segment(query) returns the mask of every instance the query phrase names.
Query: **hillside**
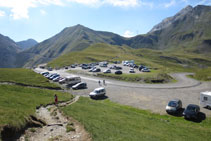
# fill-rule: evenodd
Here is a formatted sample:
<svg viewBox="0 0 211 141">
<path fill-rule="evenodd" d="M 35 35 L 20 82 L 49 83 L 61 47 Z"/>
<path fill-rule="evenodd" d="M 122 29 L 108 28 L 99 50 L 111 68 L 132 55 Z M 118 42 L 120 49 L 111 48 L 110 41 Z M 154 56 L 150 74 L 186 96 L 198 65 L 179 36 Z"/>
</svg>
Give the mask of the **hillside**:
<svg viewBox="0 0 211 141">
<path fill-rule="evenodd" d="M 180 11 L 174 16 L 168 18 L 164 20 L 153 28 L 150 32 L 144 35 L 140 35 L 130 38 L 125 38 L 113 33 L 109 32 L 95 31 L 81 25 L 78 25 L 71 27 L 66 28 L 62 31 L 56 35 L 48 39 L 25 51 L 19 54 L 16 64 L 19 66 L 31 66 L 36 65 L 42 63 L 48 62 L 58 57 L 67 53 L 77 51 L 81 51 L 85 49 L 91 45 L 97 43 L 102 43 L 121 46 L 126 46 L 137 49 L 141 48 L 145 48 L 159 50 L 166 50 L 174 52 L 179 51 L 183 54 L 189 53 L 202 54 L 208 56 L 211 51 L 211 6 L 205 6 L 199 5 L 195 7 L 188 6 Z"/>
<path fill-rule="evenodd" d="M 21 42 L 16 42 L 16 43 L 19 47 L 21 50 L 22 51 L 30 48 L 36 45 L 37 44 L 39 43 L 35 40 L 33 39 L 27 39 L 29 40 L 19 41 Z"/>
<path fill-rule="evenodd" d="M 16 55 L 19 50 L 18 46 L 17 45 L 13 40 L 6 36 L 0 34 L 0 67 L 2 68 L 11 67 L 15 67 L 15 65 Z"/>
<path fill-rule="evenodd" d="M 180 11 L 175 16 L 164 19 L 162 22 L 152 28 L 152 30 L 147 34 L 149 35 L 153 35 L 157 37 L 158 38 L 158 42 L 157 43 L 158 49 L 168 49 L 179 50 L 177 49 L 189 51 L 197 53 L 210 53 L 211 49 L 211 17 L 211 6 L 205 6 L 199 5 L 195 7 L 188 6 Z"/>
<path fill-rule="evenodd" d="M 75 26 L 66 28 L 63 30 L 58 34 L 48 39 L 29 49 L 21 53 L 20 54 L 20 60 L 22 60 L 17 62 L 23 62 L 24 60 L 28 60 L 28 61 L 25 66 L 32 66 L 40 63 L 47 62 L 65 53 L 74 51 L 78 51 L 82 50 L 86 48 L 90 45 L 94 43 L 102 43 L 122 45 L 122 42 L 126 39 L 118 35 L 108 32 L 95 31 L 91 29 L 85 27 L 81 25 L 77 25 Z M 32 58 L 34 59 L 29 59 Z"/>
<path fill-rule="evenodd" d="M 143 64 L 153 68 L 170 71 L 188 71 L 194 68 L 203 68 L 209 66 L 211 66 L 211 57 L 205 57 L 205 56 L 194 53 L 185 54 L 185 53 L 177 51 L 178 52 L 174 52 L 146 49 L 134 49 L 127 46 L 108 45 L 108 44 L 101 43 L 97 43 L 97 44 L 90 45 L 90 46 L 82 51 L 77 51 L 68 53 L 57 58 L 49 62 L 48 65 L 55 68 L 57 67 L 61 67 L 69 65 L 76 63 L 86 63 L 102 61 L 108 61 L 113 62 L 111 61 L 130 60 L 135 60 L 135 63 L 140 64 L 138 65 Z"/>
</svg>

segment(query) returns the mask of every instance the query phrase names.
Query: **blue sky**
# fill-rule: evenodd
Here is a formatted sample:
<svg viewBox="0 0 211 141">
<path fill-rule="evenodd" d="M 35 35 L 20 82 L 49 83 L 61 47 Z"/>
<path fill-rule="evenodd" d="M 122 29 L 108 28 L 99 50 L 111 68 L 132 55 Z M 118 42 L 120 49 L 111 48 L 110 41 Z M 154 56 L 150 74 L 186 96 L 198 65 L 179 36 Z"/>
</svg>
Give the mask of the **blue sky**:
<svg viewBox="0 0 211 141">
<path fill-rule="evenodd" d="M 32 38 L 40 42 L 60 32 L 63 28 L 80 24 L 95 30 L 106 31 L 113 32 L 123 36 L 128 37 L 134 36 L 138 34 L 144 34 L 148 32 L 152 27 L 160 22 L 165 18 L 171 16 L 175 14 L 183 8 L 189 5 L 195 6 L 199 4 L 207 5 L 211 5 L 211 0 L 0 0 L 0 33 L 11 38 L 16 41 L 26 40 L 24 39 Z"/>
</svg>

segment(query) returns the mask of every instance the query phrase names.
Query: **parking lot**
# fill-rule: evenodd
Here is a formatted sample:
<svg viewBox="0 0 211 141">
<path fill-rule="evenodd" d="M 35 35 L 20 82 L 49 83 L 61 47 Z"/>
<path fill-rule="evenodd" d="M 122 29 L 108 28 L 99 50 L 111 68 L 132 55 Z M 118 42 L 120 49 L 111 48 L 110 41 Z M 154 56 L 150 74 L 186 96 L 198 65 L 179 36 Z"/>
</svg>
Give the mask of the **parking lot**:
<svg viewBox="0 0 211 141">
<path fill-rule="evenodd" d="M 112 70 L 111 71 L 111 73 L 116 73 L 114 72 L 118 70 L 115 69 L 110 69 L 111 67 L 116 66 L 123 68 L 119 70 L 123 71 L 121 72 L 125 74 L 129 74 L 131 72 L 129 72 L 131 68 L 132 67 L 127 66 L 123 66 L 123 64 L 108 64 L 107 67 L 100 67 L 99 65 L 95 67 L 100 68 L 101 72 L 100 70 L 101 73 L 108 69 Z M 83 68 L 78 66 L 74 68 L 69 67 L 68 69 L 71 70 L 76 70 L 83 71 L 87 73 L 93 74 L 95 72 L 89 72 L 90 69 L 81 69 Z M 140 71 L 139 70 L 138 68 L 134 68 L 134 70 L 136 74 L 140 73 L 144 73 Z"/>
<path fill-rule="evenodd" d="M 179 81 L 177 83 L 161 84 L 141 84 L 118 81 L 106 79 L 106 85 L 99 85 L 98 81 L 101 80 L 102 83 L 102 78 L 93 77 L 84 75 L 78 75 L 81 77 L 82 81 L 87 83 L 88 88 L 80 90 L 74 90 L 70 89 L 69 91 L 75 95 L 88 96 L 91 91 L 98 87 L 102 86 L 106 88 L 106 94 L 111 101 L 117 102 L 121 104 L 128 105 L 142 109 L 150 110 L 150 111 L 162 114 L 166 114 L 165 107 L 169 101 L 176 98 L 181 99 L 184 108 L 189 104 L 195 104 L 199 105 L 199 100 L 200 92 L 205 91 L 211 91 L 211 82 L 203 82 L 201 83 L 195 80 L 185 77 L 185 74 L 176 74 L 172 75 Z M 61 74 L 61 76 L 66 76 L 71 74 L 66 72 L 66 69 L 60 69 L 62 70 L 51 71 Z M 201 107 L 201 111 L 207 115 L 205 116 L 211 116 L 211 110 L 206 109 Z M 42 69 L 38 69 L 35 71 L 43 71 Z"/>
</svg>

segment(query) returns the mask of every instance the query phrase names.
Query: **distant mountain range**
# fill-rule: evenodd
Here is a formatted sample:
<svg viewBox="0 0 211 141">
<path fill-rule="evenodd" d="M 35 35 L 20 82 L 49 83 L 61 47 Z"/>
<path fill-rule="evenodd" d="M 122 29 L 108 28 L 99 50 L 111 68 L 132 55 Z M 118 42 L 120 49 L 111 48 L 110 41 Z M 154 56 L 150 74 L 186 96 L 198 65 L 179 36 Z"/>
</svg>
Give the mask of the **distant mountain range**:
<svg viewBox="0 0 211 141">
<path fill-rule="evenodd" d="M 211 6 L 199 5 L 195 7 L 188 6 L 180 11 L 175 16 L 164 19 L 162 22 L 156 25 L 146 34 L 142 35 L 138 35 L 134 37 L 130 38 L 126 38 L 116 34 L 109 32 L 96 31 L 80 25 L 75 26 L 66 28 L 59 33 L 52 37 L 30 48 L 20 52 L 16 51 L 13 53 L 17 53 L 17 56 L 15 64 L 16 67 L 29 66 L 33 66 L 41 63 L 45 63 L 57 58 L 58 57 L 67 53 L 77 51 L 81 51 L 87 48 L 91 45 L 97 43 L 101 43 L 113 45 L 123 46 L 127 46 L 136 49 L 141 48 L 145 48 L 159 50 L 180 51 L 192 52 L 200 54 L 208 55 L 211 51 Z M 16 43 L 14 46 L 18 46 Z"/>
<path fill-rule="evenodd" d="M 21 42 L 16 42 L 16 43 L 20 48 L 22 51 L 30 48 L 36 45 L 37 44 L 39 43 L 35 40 L 33 39 L 27 39 L 29 40 L 19 41 Z"/>
</svg>

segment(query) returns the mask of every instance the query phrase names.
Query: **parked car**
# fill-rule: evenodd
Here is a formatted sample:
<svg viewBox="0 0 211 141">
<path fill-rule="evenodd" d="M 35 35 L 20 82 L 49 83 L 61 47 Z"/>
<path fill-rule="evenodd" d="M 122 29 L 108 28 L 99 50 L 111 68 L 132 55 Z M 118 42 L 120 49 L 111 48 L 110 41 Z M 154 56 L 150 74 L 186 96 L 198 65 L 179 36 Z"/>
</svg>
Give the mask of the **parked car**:
<svg viewBox="0 0 211 141">
<path fill-rule="evenodd" d="M 76 89 L 74 90 L 79 89 L 83 89 L 87 88 L 87 84 L 84 82 L 80 82 L 82 83 L 78 83 L 72 86 L 72 89 Z"/>
<path fill-rule="evenodd" d="M 93 68 L 89 69 L 89 72 L 93 72 L 94 69 L 95 71 L 96 67 L 91 67 Z"/>
<path fill-rule="evenodd" d="M 151 71 L 147 68 L 144 68 L 140 71 L 145 72 L 149 72 Z"/>
<path fill-rule="evenodd" d="M 64 84 L 65 82 L 65 78 L 61 78 L 58 82 L 61 84 Z"/>
<path fill-rule="evenodd" d="M 189 104 L 183 113 L 184 118 L 187 119 L 198 119 L 200 111 L 200 107 L 197 105 L 193 104 Z"/>
<path fill-rule="evenodd" d="M 50 73 L 48 72 L 42 72 L 39 74 L 44 75 L 48 75 Z"/>
<path fill-rule="evenodd" d="M 94 89 L 94 91 L 93 91 L 88 95 L 92 98 L 96 98 L 100 97 L 105 96 L 106 92 L 105 88 L 101 87 L 99 88 Z"/>
<path fill-rule="evenodd" d="M 60 76 L 59 74 L 55 74 L 50 77 L 49 78 L 50 80 L 54 80 L 53 79 Z"/>
<path fill-rule="evenodd" d="M 102 72 L 104 73 L 111 73 L 111 70 L 109 69 L 107 69 Z"/>
<path fill-rule="evenodd" d="M 142 71 L 143 67 L 144 68 L 146 67 L 144 65 L 140 65 L 139 67 L 139 71 Z"/>
<path fill-rule="evenodd" d="M 130 68 L 129 73 L 135 73 L 134 69 L 132 68 Z"/>
<path fill-rule="evenodd" d="M 56 82 L 57 82 L 62 79 L 59 75 L 58 77 L 54 78 L 53 81 Z"/>
<path fill-rule="evenodd" d="M 175 114 L 179 112 L 180 109 L 182 109 L 182 101 L 178 99 L 174 99 L 170 101 L 169 101 L 168 105 L 166 107 L 166 112 L 170 114 L 171 112 L 171 114 Z"/>
<path fill-rule="evenodd" d="M 50 71 L 54 70 L 50 67 L 46 70 Z"/>
<path fill-rule="evenodd" d="M 68 69 L 68 66 L 65 66 L 65 69 Z"/>
<path fill-rule="evenodd" d="M 69 67 L 74 68 L 76 67 L 76 65 L 72 65 Z"/>
<path fill-rule="evenodd" d="M 100 68 L 96 68 L 91 72 L 101 72 L 101 69 Z"/>
<path fill-rule="evenodd" d="M 116 73 L 114 74 L 122 74 L 122 71 L 118 70 L 114 72 Z"/>
</svg>

